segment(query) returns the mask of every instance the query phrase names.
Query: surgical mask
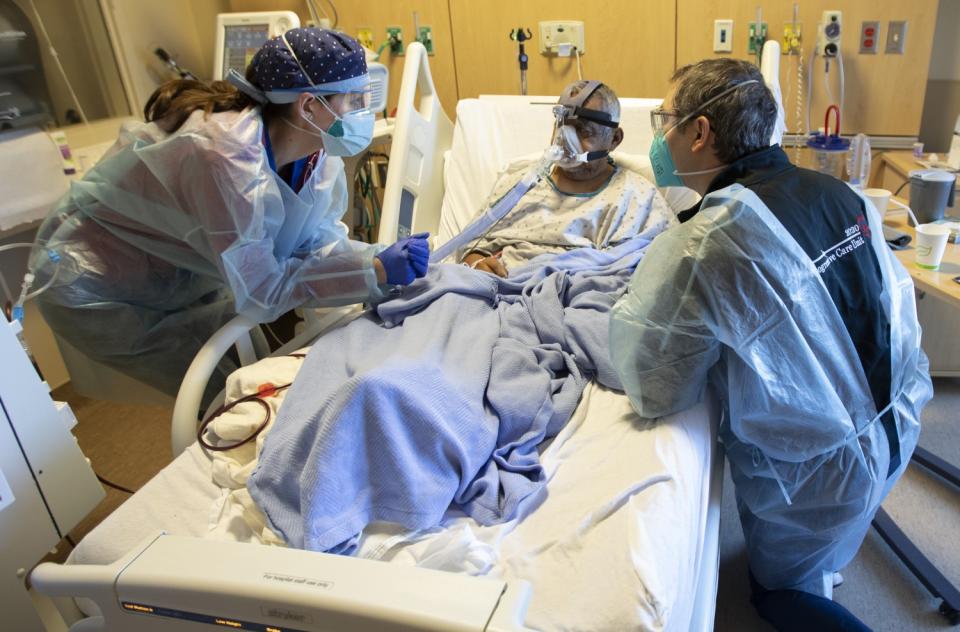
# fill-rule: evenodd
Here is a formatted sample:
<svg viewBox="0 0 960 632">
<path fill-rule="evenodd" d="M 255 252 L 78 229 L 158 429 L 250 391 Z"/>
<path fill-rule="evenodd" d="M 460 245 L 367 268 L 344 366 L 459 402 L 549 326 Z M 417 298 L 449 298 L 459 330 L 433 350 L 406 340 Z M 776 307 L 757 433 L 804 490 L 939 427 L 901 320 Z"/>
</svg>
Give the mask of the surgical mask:
<svg viewBox="0 0 960 632">
<path fill-rule="evenodd" d="M 340 116 L 331 108 L 321 96 L 316 98 L 335 118 L 333 123 L 326 131 L 312 121 L 312 115 L 306 110 L 301 110 L 301 115 L 307 124 L 317 130 L 318 133 L 306 132 L 321 137 L 326 154 L 336 156 L 354 156 L 360 153 L 370 145 L 372 139 L 375 120 L 375 114 L 368 110 L 360 110 Z"/>
<path fill-rule="evenodd" d="M 684 184 L 677 170 L 668 146 L 665 140 L 665 134 L 660 133 L 654 136 L 649 152 L 649 156 L 653 173 L 655 178 L 655 184 L 659 187 L 682 187 Z"/>
<path fill-rule="evenodd" d="M 705 102 L 692 113 L 685 116 L 672 126 L 660 133 L 655 133 L 649 152 L 652 168 L 655 178 L 655 182 L 658 187 L 681 187 L 685 186 L 681 176 L 708 174 L 724 170 L 727 165 L 721 165 L 717 167 L 708 169 L 682 172 L 678 171 L 665 138 L 668 133 L 697 115 L 707 106 L 737 89 L 741 86 L 758 82 L 758 80 L 748 80 L 730 87 Z"/>
</svg>

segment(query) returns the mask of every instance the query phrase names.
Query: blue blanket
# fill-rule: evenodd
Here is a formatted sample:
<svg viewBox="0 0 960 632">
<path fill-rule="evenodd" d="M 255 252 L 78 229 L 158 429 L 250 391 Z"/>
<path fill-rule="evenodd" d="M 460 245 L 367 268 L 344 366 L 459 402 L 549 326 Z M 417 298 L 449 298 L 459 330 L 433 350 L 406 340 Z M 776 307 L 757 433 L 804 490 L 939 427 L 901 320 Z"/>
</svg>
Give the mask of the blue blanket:
<svg viewBox="0 0 960 632">
<path fill-rule="evenodd" d="M 248 480 L 248 489 L 274 529 L 294 548 L 352 553 L 362 530 L 372 521 L 391 521 L 413 530 L 436 526 L 452 504 L 484 525 L 512 519 L 546 482 L 536 446 L 559 432 L 577 407 L 582 390 L 591 378 L 616 390 L 622 388 L 608 355 L 608 312 L 625 288 L 649 241 L 636 239 L 606 251 L 584 249 L 539 257 L 506 280 L 458 265 L 433 265 L 425 278 L 405 288 L 402 296 L 384 303 L 348 325 L 325 335 L 312 347 L 263 446 L 258 465 Z"/>
</svg>

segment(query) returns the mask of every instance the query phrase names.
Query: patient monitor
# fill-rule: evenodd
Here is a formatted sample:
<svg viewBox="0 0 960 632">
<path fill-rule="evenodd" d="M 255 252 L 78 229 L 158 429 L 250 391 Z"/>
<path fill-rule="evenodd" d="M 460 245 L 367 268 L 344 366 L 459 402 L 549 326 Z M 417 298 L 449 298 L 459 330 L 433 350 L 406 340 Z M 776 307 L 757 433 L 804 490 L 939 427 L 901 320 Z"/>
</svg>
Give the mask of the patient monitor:
<svg viewBox="0 0 960 632">
<path fill-rule="evenodd" d="M 232 68 L 242 75 L 257 50 L 268 40 L 300 25 L 298 15 L 291 11 L 265 11 L 263 12 L 227 13 L 217 15 L 215 59 L 212 77 L 216 80 L 222 80 Z"/>
</svg>

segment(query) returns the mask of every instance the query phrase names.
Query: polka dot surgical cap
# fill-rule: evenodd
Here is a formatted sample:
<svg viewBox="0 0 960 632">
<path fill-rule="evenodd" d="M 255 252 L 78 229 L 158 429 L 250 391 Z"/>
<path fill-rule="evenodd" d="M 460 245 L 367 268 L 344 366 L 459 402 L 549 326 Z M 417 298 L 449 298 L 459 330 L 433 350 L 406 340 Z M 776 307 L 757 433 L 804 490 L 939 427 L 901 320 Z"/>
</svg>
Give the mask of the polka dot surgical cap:
<svg viewBox="0 0 960 632">
<path fill-rule="evenodd" d="M 231 72 L 229 81 L 261 102 L 290 102 L 301 92 L 328 93 L 340 93 L 366 90 L 369 81 L 364 50 L 352 37 L 338 31 L 310 27 L 292 29 L 283 34 L 268 41 L 258 50 L 251 61 L 250 76 L 253 85 L 235 72 Z"/>
</svg>

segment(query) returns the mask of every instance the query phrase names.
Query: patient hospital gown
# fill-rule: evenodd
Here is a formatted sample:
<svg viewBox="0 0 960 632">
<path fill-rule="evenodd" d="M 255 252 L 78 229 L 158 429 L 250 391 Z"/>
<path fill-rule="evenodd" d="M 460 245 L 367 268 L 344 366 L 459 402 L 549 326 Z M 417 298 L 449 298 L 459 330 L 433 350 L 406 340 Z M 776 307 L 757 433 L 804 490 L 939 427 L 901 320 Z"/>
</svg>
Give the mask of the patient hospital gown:
<svg viewBox="0 0 960 632">
<path fill-rule="evenodd" d="M 614 173 L 598 191 L 588 194 L 572 194 L 561 192 L 550 178 L 543 179 L 522 197 L 516 207 L 483 238 L 463 249 L 460 257 L 474 250 L 491 254 L 502 252 L 501 262 L 510 270 L 520 267 L 536 256 L 547 253 L 557 253 L 580 247 L 609 248 L 637 236 L 650 239 L 676 223 L 675 214 L 654 185 L 638 173 L 616 166 Z M 532 166 L 532 161 L 522 160 L 513 163 L 501 174 L 483 207 L 485 209 L 506 194 Z"/>
</svg>

